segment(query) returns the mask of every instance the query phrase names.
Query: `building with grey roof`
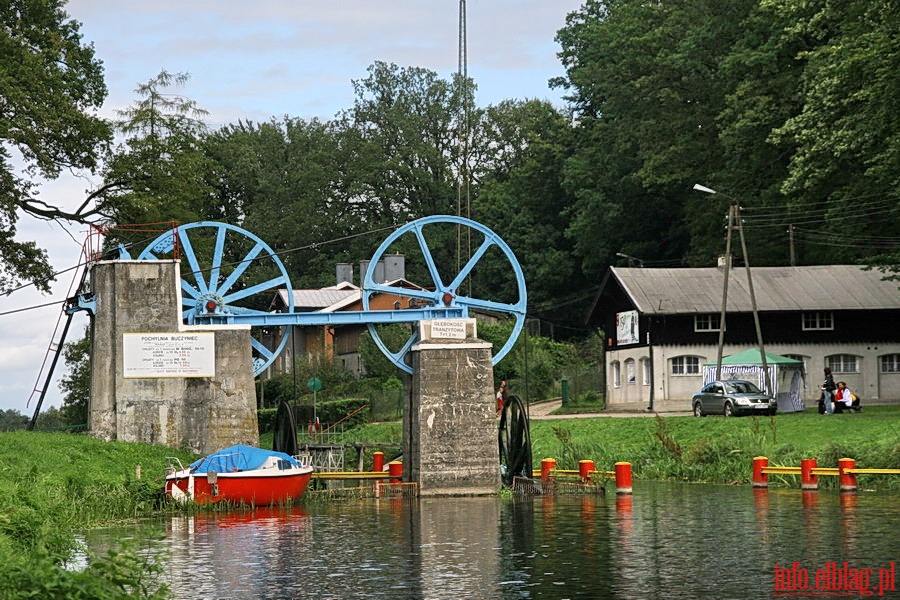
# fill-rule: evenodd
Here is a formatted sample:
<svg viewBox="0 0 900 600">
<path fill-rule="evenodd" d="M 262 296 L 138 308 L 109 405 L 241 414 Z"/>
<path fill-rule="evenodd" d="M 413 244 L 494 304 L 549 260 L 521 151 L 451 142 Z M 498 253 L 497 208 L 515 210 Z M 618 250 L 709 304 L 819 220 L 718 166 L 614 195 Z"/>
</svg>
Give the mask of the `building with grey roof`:
<svg viewBox="0 0 900 600">
<path fill-rule="evenodd" d="M 588 321 L 606 332 L 607 402 L 610 408 L 643 406 L 658 410 L 673 409 L 690 410 L 690 398 L 703 384 L 703 364 L 718 360 L 722 301 L 726 299 L 722 356 L 727 356 L 758 346 L 750 284 L 744 267 L 730 268 L 726 295 L 724 268 L 609 268 Z M 831 366 L 836 380 L 842 380 L 867 403 L 900 403 L 900 282 L 884 280 L 883 273 L 853 265 L 754 268 L 750 271 L 764 351 L 802 360 L 807 374 L 806 405 L 815 405 L 824 367 Z"/>
</svg>

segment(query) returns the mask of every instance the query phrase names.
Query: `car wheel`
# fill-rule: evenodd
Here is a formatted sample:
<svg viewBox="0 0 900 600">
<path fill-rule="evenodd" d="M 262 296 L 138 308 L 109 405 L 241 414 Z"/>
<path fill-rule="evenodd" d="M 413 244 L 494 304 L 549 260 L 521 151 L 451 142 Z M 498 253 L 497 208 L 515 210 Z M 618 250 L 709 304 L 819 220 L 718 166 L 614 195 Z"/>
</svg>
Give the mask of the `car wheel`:
<svg viewBox="0 0 900 600">
<path fill-rule="evenodd" d="M 767 413 L 770 416 L 775 416 L 777 413 L 777 408 L 772 408 L 768 410 Z"/>
<path fill-rule="evenodd" d="M 694 404 L 693 413 L 694 417 L 701 417 L 705 416 L 705 413 L 703 412 L 702 405 L 700 402 Z"/>
<path fill-rule="evenodd" d="M 724 404 L 723 415 L 726 417 L 730 417 L 734 415 L 734 411 L 731 402 L 727 402 Z"/>
</svg>

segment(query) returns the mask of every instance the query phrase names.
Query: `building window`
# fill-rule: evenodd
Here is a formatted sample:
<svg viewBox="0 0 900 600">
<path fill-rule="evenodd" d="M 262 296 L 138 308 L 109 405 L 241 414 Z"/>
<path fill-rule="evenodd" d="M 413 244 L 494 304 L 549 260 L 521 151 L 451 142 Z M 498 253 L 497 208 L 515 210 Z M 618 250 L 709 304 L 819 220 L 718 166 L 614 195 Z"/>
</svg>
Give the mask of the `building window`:
<svg viewBox="0 0 900 600">
<path fill-rule="evenodd" d="M 831 368 L 832 372 L 837 373 L 859 373 L 857 357 L 853 355 L 845 354 L 839 354 L 826 357 L 826 365 Z"/>
<path fill-rule="evenodd" d="M 621 387 L 621 373 L 620 364 L 617 360 L 611 363 L 613 387 L 617 388 Z"/>
<path fill-rule="evenodd" d="M 683 356 L 681 357 L 674 357 L 671 361 L 673 375 L 696 375 L 700 374 L 700 361 L 698 357 L 694 356 Z"/>
<path fill-rule="evenodd" d="M 814 311 L 810 312 L 804 312 L 802 315 L 802 330 L 833 330 L 833 313 L 825 311 Z"/>
<path fill-rule="evenodd" d="M 640 361 L 642 380 L 642 385 L 649 386 L 651 377 L 650 368 L 650 364 L 649 359 L 643 357 Z"/>
<path fill-rule="evenodd" d="M 900 373 L 900 354 L 889 354 L 881 357 L 881 373 Z"/>
<path fill-rule="evenodd" d="M 626 383 L 631 385 L 636 384 L 636 365 L 634 359 L 627 359 L 624 364 L 625 364 Z"/>
<path fill-rule="evenodd" d="M 695 332 L 717 332 L 721 330 L 720 322 L 721 324 L 720 314 L 699 314 L 694 316 Z"/>
</svg>

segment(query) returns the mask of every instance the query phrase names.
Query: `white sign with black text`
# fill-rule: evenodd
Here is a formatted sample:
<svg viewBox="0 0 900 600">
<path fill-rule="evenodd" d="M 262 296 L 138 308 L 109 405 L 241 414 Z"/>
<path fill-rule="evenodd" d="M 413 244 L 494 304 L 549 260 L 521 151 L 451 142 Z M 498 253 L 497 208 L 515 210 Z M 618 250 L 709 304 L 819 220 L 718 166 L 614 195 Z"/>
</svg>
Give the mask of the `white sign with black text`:
<svg viewBox="0 0 900 600">
<path fill-rule="evenodd" d="M 200 377 L 215 377 L 215 334 L 211 332 L 197 332 L 195 333 L 123 333 L 123 349 L 124 377 L 129 378 Z"/>
</svg>

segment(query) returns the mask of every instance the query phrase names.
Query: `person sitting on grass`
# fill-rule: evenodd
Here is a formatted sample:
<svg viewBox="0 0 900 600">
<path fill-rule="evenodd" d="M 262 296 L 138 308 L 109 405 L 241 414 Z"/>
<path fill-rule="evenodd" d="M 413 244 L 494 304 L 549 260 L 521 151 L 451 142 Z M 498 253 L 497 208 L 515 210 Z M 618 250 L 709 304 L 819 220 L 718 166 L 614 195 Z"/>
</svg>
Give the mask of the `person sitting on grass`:
<svg viewBox="0 0 900 600">
<path fill-rule="evenodd" d="M 845 382 L 841 381 L 837 383 L 837 388 L 835 392 L 834 403 L 834 413 L 841 413 L 845 411 L 851 412 L 853 410 L 860 412 L 861 410 L 858 397 L 855 396 L 847 386 Z"/>
</svg>

